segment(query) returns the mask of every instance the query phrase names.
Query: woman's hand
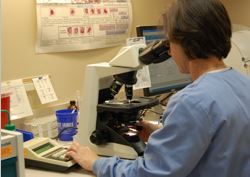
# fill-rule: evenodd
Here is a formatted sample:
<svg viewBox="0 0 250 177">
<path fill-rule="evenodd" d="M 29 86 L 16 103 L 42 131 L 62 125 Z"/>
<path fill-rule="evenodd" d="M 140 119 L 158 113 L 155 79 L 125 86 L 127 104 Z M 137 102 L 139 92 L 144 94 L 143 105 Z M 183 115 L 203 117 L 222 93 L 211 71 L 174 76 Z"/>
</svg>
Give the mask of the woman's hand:
<svg viewBox="0 0 250 177">
<path fill-rule="evenodd" d="M 90 149 L 90 148 L 86 146 L 81 146 L 79 143 L 75 142 L 74 141 L 68 150 L 68 151 L 66 155 L 73 158 L 80 166 L 86 170 L 91 171 L 92 171 L 94 163 L 99 158 L 95 152 Z"/>
<path fill-rule="evenodd" d="M 144 142 L 147 142 L 148 138 L 152 132 L 153 132 L 158 129 L 162 127 L 162 125 L 160 124 L 156 124 L 149 122 L 151 121 L 142 120 L 136 125 L 142 126 L 143 128 L 141 132 L 140 131 L 140 136 Z"/>
</svg>

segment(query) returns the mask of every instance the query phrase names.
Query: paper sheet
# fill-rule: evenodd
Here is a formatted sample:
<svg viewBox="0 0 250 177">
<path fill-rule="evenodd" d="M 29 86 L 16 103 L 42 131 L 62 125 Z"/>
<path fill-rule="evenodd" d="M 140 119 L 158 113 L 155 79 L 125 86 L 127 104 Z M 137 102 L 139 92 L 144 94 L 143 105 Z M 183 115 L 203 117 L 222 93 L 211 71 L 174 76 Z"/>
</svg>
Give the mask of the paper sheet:
<svg viewBox="0 0 250 177">
<path fill-rule="evenodd" d="M 143 66 L 142 69 L 138 70 L 137 73 L 136 78 L 137 76 L 137 82 L 134 86 L 133 84 L 133 89 L 135 90 L 145 88 L 151 87 L 151 82 L 150 77 L 149 70 L 148 66 Z M 133 45 L 136 44 L 146 44 L 146 42 L 145 37 L 135 37 L 133 38 L 129 38 L 126 40 L 127 46 Z"/>
<path fill-rule="evenodd" d="M 57 101 L 58 99 L 55 92 L 50 80 L 50 79 L 48 75 L 44 75 L 46 76 L 42 76 L 31 79 L 33 80 L 34 87 L 35 87 L 40 100 L 42 104 L 51 103 L 49 102 Z"/>
<path fill-rule="evenodd" d="M 37 40 L 36 51 L 39 53 L 60 52 L 92 49 L 101 48 L 124 44 L 126 39 L 129 35 L 132 22 L 132 9 L 130 0 L 37 0 Z"/>
<path fill-rule="evenodd" d="M 12 120 L 21 118 L 33 115 L 33 113 L 28 99 L 24 85 L 21 79 L 17 79 L 19 80 L 15 80 L 3 82 L 1 84 L 1 93 L 11 93 L 10 98 L 10 112 L 11 118 Z"/>
</svg>

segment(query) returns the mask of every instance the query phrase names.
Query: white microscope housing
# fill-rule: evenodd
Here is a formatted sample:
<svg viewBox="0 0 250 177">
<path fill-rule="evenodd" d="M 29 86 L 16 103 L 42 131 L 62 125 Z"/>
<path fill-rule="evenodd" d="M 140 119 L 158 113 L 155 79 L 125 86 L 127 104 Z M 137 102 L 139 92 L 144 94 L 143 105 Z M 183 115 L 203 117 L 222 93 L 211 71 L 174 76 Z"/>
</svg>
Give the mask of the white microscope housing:
<svg viewBox="0 0 250 177">
<path fill-rule="evenodd" d="M 97 145 L 92 143 L 89 138 L 94 130 L 96 129 L 97 117 L 97 110 L 99 90 L 110 86 L 113 80 L 112 76 L 117 74 L 129 72 L 141 68 L 142 64 L 139 60 L 139 50 L 146 46 L 142 44 L 136 44 L 136 45 L 125 47 L 123 47 L 115 57 L 109 62 L 102 63 L 92 64 L 86 66 L 85 75 L 85 80 L 82 99 L 80 103 L 80 113 L 78 129 L 78 133 L 76 139 L 80 144 L 88 146 L 92 148 L 97 154 L 107 156 L 111 156 L 116 155 L 124 158 L 133 159 L 138 156 L 134 149 L 132 147 L 116 143 L 108 143 L 104 145 Z"/>
</svg>

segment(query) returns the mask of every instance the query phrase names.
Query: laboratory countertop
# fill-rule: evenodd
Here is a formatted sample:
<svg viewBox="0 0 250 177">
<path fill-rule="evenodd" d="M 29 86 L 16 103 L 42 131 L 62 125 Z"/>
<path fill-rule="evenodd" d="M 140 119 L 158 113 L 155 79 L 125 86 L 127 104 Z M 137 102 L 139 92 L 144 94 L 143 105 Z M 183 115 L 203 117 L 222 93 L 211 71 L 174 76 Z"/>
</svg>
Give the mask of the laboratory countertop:
<svg viewBox="0 0 250 177">
<path fill-rule="evenodd" d="M 66 172 L 57 172 L 44 170 L 37 168 L 32 168 L 28 167 L 30 168 L 25 168 L 25 177 L 70 177 L 94 177 L 96 176 L 92 173 L 86 171 L 79 167 L 77 167 Z"/>
</svg>

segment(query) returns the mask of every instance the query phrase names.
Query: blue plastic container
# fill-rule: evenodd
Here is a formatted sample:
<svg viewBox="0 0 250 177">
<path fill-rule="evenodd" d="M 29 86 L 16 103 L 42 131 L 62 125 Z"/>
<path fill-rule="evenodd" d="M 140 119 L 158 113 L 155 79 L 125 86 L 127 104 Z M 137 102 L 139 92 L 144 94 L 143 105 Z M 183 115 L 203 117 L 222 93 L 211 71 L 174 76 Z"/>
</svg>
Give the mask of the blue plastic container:
<svg viewBox="0 0 250 177">
<path fill-rule="evenodd" d="M 16 131 L 22 133 L 23 135 L 23 142 L 25 142 L 29 140 L 34 138 L 33 133 L 31 132 L 20 129 L 16 129 Z"/>
<path fill-rule="evenodd" d="M 77 133 L 76 127 L 77 129 L 77 116 L 78 114 L 76 110 L 66 109 L 62 109 L 64 110 L 60 110 L 56 111 L 56 114 L 58 126 L 58 136 L 59 140 L 64 141 L 71 141 L 73 140 L 73 136 Z"/>
</svg>

